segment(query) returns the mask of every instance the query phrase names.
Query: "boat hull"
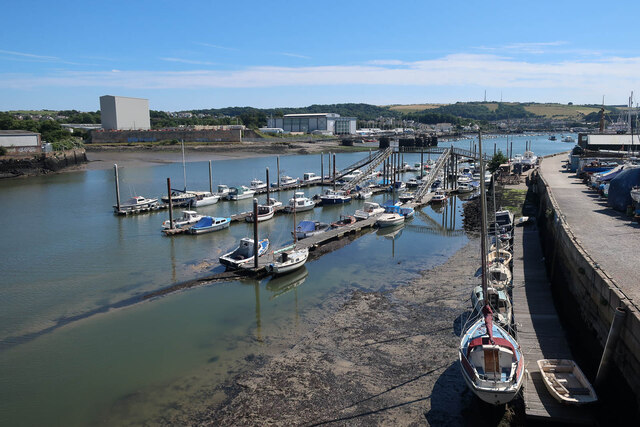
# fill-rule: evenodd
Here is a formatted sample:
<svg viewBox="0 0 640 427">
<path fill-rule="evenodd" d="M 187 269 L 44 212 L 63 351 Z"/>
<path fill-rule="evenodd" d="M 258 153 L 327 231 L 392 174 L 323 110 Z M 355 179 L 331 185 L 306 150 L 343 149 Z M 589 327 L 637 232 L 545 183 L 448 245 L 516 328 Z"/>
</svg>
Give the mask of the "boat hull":
<svg viewBox="0 0 640 427">
<path fill-rule="evenodd" d="M 205 197 L 199 200 L 196 200 L 194 204 L 196 208 L 197 207 L 201 207 L 215 204 L 219 201 L 220 197 L 216 195 L 208 197 Z"/>
<path fill-rule="evenodd" d="M 225 224 L 221 224 L 210 227 L 205 227 L 194 229 L 193 227 L 188 230 L 189 233 L 192 234 L 196 235 L 203 234 L 211 232 L 219 231 L 226 228 L 229 228 L 230 222 L 226 222 Z"/>
</svg>

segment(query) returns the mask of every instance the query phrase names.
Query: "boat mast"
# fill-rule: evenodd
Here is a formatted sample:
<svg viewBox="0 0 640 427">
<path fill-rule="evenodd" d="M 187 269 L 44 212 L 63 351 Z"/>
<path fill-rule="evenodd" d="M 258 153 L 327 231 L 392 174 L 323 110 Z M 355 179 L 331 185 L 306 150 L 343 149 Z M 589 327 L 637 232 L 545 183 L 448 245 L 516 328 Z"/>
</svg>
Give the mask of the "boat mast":
<svg viewBox="0 0 640 427">
<path fill-rule="evenodd" d="M 294 246 L 297 242 L 296 223 L 296 205 L 297 203 L 296 198 L 296 194 L 294 189 L 294 194 L 293 199 L 294 203 L 293 210 L 293 234 Z"/>
<path fill-rule="evenodd" d="M 486 205 L 485 182 L 484 178 L 485 168 L 483 156 L 482 146 L 481 131 L 478 132 L 478 150 L 480 165 L 480 200 L 481 222 L 481 257 L 482 279 L 482 285 L 484 300 L 484 305 L 488 304 L 487 275 L 486 276 L 487 264 L 487 252 L 486 243 L 487 235 L 486 212 Z"/>
<path fill-rule="evenodd" d="M 183 140 L 181 141 L 182 145 L 182 159 L 183 167 L 184 185 L 184 192 L 186 193 L 187 188 L 186 183 L 186 170 L 185 161 L 184 144 Z"/>
</svg>

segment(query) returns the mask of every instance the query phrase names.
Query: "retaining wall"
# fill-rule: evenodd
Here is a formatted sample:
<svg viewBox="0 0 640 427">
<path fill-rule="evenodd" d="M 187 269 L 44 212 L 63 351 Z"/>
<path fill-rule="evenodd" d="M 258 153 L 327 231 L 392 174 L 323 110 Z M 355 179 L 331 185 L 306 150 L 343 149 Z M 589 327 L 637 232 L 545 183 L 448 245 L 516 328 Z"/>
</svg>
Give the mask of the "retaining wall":
<svg viewBox="0 0 640 427">
<path fill-rule="evenodd" d="M 0 178 L 8 178 L 26 175 L 39 175 L 57 171 L 70 166 L 78 165 L 87 161 L 85 149 L 84 148 L 46 153 L 33 154 L 11 155 L 0 157 Z"/>
<path fill-rule="evenodd" d="M 220 130 L 208 130 L 145 130 L 101 131 L 91 131 L 91 143 L 126 143 L 149 142 L 154 142 L 170 140 L 183 140 L 186 142 L 242 142 L 242 130 L 238 129 Z"/>
<path fill-rule="evenodd" d="M 614 356 L 615 363 L 640 403 L 640 312 L 616 285 L 614 281 L 604 272 L 582 247 L 580 242 L 564 219 L 559 207 L 542 174 L 536 174 L 533 180 L 533 184 L 540 197 L 538 217 L 544 250 L 551 282 L 563 287 L 561 294 L 569 296 L 566 301 L 561 301 L 562 305 L 569 304 L 577 308 L 582 319 L 597 338 L 599 346 L 592 347 L 594 352 L 601 352 L 606 341 L 616 308 L 620 307 L 626 310 L 627 315 Z M 628 262 L 638 262 L 638 254 L 633 254 Z M 557 284 L 560 279 L 563 283 Z"/>
</svg>

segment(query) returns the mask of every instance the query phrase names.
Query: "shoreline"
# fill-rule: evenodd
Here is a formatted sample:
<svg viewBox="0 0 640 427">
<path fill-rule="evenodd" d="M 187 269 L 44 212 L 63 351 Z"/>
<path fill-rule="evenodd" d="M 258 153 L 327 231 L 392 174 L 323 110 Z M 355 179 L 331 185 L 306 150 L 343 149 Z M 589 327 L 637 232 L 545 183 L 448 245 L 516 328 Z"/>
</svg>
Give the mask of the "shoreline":
<svg viewBox="0 0 640 427">
<path fill-rule="evenodd" d="M 473 415 L 478 405 L 460 375 L 457 357 L 460 333 L 470 311 L 469 292 L 478 281 L 474 276 L 479 260 L 479 237 L 470 237 L 470 241 L 441 264 L 424 271 L 407 285 L 386 291 L 366 292 L 359 290 L 335 296 L 336 308 L 298 336 L 291 337 L 289 346 L 277 354 L 261 357 L 244 370 L 216 387 L 198 392 L 216 396 L 216 400 L 181 408 L 168 414 L 158 414 L 159 420 L 175 424 L 221 425 L 318 424 L 348 421 L 349 425 L 403 425 L 429 423 L 475 424 Z M 513 415 L 512 410 L 503 408 L 490 415 L 496 421 L 509 421 Z"/>
</svg>

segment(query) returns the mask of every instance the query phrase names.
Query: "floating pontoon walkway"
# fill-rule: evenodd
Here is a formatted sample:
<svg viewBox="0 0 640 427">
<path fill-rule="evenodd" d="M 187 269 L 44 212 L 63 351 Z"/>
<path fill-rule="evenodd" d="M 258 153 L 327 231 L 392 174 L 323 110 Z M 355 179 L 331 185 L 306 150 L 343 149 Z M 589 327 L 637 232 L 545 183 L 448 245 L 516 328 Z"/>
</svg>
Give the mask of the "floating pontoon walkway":
<svg viewBox="0 0 640 427">
<path fill-rule="evenodd" d="M 513 283 L 512 298 L 515 324 L 517 325 L 517 338 L 523 353 L 526 369 L 525 382 L 523 386 L 524 394 L 525 413 L 528 418 L 558 423 L 593 424 L 593 418 L 588 407 L 579 407 L 562 404 L 552 397 L 545 386 L 536 362 L 540 359 L 572 359 L 568 344 L 554 306 L 549 283 L 546 277 L 546 271 L 536 225 L 533 224 L 515 228 L 513 259 Z"/>
</svg>

